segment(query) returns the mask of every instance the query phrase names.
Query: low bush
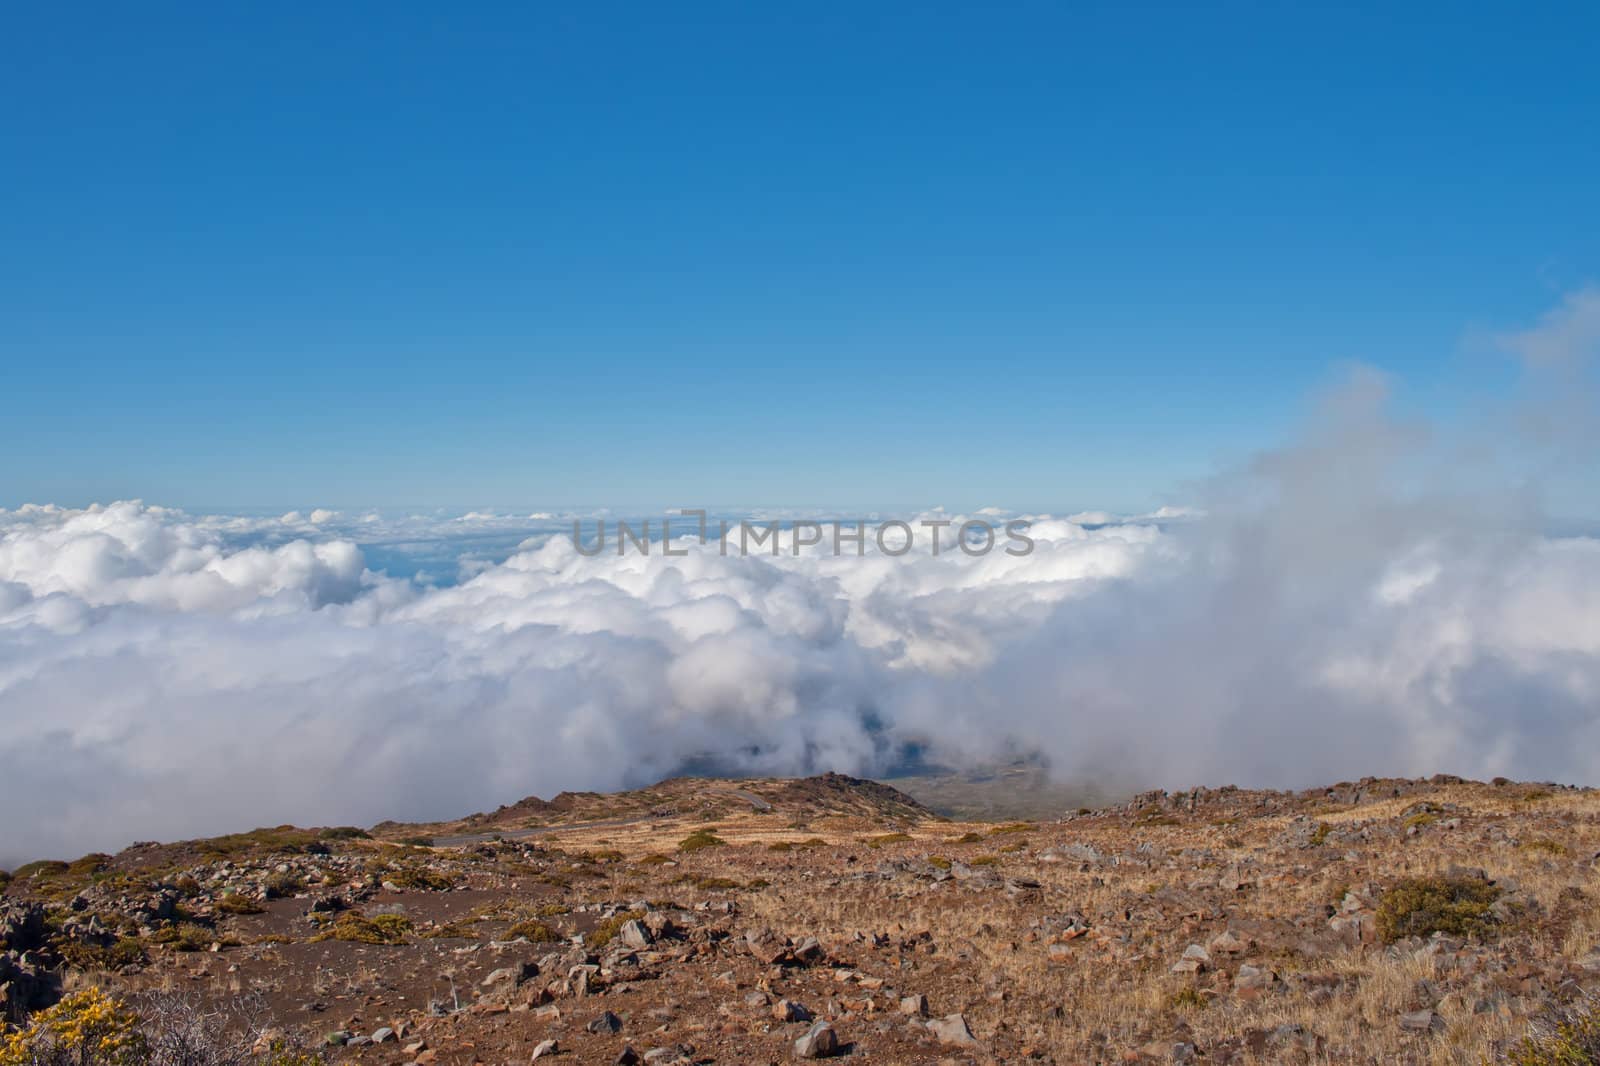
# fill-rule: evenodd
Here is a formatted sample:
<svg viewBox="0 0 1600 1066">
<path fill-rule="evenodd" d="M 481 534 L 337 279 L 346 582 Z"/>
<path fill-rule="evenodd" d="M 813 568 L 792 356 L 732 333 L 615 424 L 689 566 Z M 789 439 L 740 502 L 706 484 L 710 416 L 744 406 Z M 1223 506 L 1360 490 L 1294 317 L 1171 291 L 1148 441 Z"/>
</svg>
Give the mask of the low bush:
<svg viewBox="0 0 1600 1066">
<path fill-rule="evenodd" d="M 1486 881 L 1477 878 L 1432 876 L 1406 879 L 1397 883 L 1384 894 L 1377 907 L 1376 918 L 1379 935 L 1387 943 L 1411 936 L 1426 936 L 1436 932 L 1457 936 L 1481 938 L 1493 931 L 1496 920 L 1490 909 L 1500 895 L 1500 889 Z"/>
<path fill-rule="evenodd" d="M 407 866 L 383 876 L 383 880 L 387 881 L 401 888 L 430 891 L 448 891 L 457 884 L 457 879 L 446 873 L 420 866 Z"/>
<path fill-rule="evenodd" d="M 322 1059 L 278 1038 L 263 1054 L 254 1049 L 253 1001 L 242 1000 L 231 1009 L 202 1008 L 189 998 L 171 993 L 150 993 L 129 1001 L 113 997 L 99 988 L 92 987 L 64 996 L 57 1004 L 34 1014 L 25 1025 L 0 1035 L 0 1066 L 320 1066 Z"/>
<path fill-rule="evenodd" d="M 645 912 L 641 911 L 629 911 L 620 913 L 602 921 L 585 938 L 587 944 L 594 947 L 601 947 L 609 943 L 629 920 L 643 919 Z"/>
<path fill-rule="evenodd" d="M 262 913 L 263 909 L 255 899 L 243 893 L 233 892 L 224 895 L 216 902 L 215 907 L 221 913 L 232 915 L 252 915 Z"/>
<path fill-rule="evenodd" d="M 1539 838 L 1522 842 L 1518 849 L 1533 853 L 1544 854 L 1560 857 L 1568 854 L 1569 850 L 1563 843 L 1547 838 Z"/>
<path fill-rule="evenodd" d="M 218 939 L 213 931 L 196 923 L 179 921 L 160 930 L 151 938 L 156 942 L 166 944 L 174 950 L 182 952 L 194 952 L 205 951 Z"/>
<path fill-rule="evenodd" d="M 420 934 L 425 938 L 434 939 L 479 939 L 479 934 L 470 922 L 457 921 L 436 926 Z"/>
<path fill-rule="evenodd" d="M 1175 1010 L 1202 1010 L 1208 1005 L 1207 1001 L 1197 988 L 1192 985 L 1186 985 L 1173 994 L 1169 1001 L 1169 1008 Z"/>
<path fill-rule="evenodd" d="M 149 961 L 141 941 L 134 937 L 123 937 L 106 946 L 68 938 L 59 938 L 55 944 L 56 951 L 71 965 L 85 971 L 115 971 L 127 966 L 141 966 Z"/>
<path fill-rule="evenodd" d="M 709 829 L 701 829 L 695 831 L 678 844 L 678 850 L 685 853 L 697 851 L 707 848 L 723 846 L 727 843 L 717 836 Z"/>
<path fill-rule="evenodd" d="M 379 914 L 369 919 L 357 911 L 348 911 L 340 915 L 327 929 L 312 938 L 313 942 L 330 940 L 371 944 L 401 944 L 413 927 L 409 919 L 397 914 Z"/>
<path fill-rule="evenodd" d="M 21 865 L 13 872 L 12 877 L 17 880 L 46 878 L 60 875 L 68 872 L 69 864 L 58 860 L 38 860 Z"/>
<path fill-rule="evenodd" d="M 1504 1061 L 1511 1066 L 1595 1066 L 1600 1063 L 1600 1012 L 1596 1008 L 1596 999 L 1592 996 L 1575 1004 L 1550 1008 L 1530 1024 L 1528 1035 L 1508 1051 Z"/>
<path fill-rule="evenodd" d="M 139 1027 L 140 1018 L 127 1004 L 93 987 L 67 995 L 53 1006 L 35 1014 L 26 1026 L 7 1034 L 0 1043 L 0 1066 L 135 1066 L 149 1059 L 149 1044 Z"/>
<path fill-rule="evenodd" d="M 558 934 L 543 922 L 535 919 L 527 919 L 514 924 L 506 931 L 505 939 L 512 939 L 523 938 L 532 943 L 546 943 L 556 941 L 560 939 Z"/>
</svg>

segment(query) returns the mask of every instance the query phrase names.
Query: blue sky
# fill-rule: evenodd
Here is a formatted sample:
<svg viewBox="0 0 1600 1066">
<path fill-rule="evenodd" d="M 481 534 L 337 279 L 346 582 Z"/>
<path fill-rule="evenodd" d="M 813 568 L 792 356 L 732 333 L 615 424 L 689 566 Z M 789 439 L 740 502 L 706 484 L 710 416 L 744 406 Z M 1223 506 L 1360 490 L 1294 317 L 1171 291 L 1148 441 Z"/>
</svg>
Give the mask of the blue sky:
<svg viewBox="0 0 1600 1066">
<path fill-rule="evenodd" d="M 418 505 L 922 505 L 1140 509 L 1181 497 L 1184 482 L 1282 436 L 1343 361 L 1363 360 L 1396 374 L 1404 407 L 1448 420 L 1508 387 L 1510 366 L 1471 336 L 1524 324 L 1600 271 L 1595 5 L 1282 5 L 999 5 L 482 5 L 390 4 L 286 5 L 35 5 L 6 12 L 0 51 L 0 506 L 137 497 L 184 507 Z"/>
</svg>

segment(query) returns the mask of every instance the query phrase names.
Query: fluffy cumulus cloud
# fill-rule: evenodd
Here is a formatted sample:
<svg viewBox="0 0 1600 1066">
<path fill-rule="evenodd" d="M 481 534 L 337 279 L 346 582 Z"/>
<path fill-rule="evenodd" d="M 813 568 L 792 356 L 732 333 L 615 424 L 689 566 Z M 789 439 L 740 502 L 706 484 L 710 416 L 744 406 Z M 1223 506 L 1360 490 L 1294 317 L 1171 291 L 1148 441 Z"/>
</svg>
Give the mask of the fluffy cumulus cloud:
<svg viewBox="0 0 1600 1066">
<path fill-rule="evenodd" d="M 1032 554 L 933 552 L 925 535 L 907 555 L 832 553 L 830 545 L 740 557 L 680 535 L 681 556 L 580 552 L 555 514 L 409 518 L 319 511 L 264 517 L 192 515 L 129 501 L 77 511 L 41 505 L 0 513 L 0 864 L 283 821 L 315 824 L 451 817 L 539 792 L 634 785 L 689 767 L 765 773 L 882 770 L 913 752 L 956 766 L 1024 753 L 1043 755 L 1058 774 L 1132 786 L 1240 782 L 1297 785 L 1371 773 L 1457 773 L 1600 781 L 1600 539 L 1549 535 L 1529 492 L 1460 475 L 1460 453 L 1391 418 L 1382 379 L 1359 373 L 1293 444 L 1196 490 L 1191 506 L 1138 515 L 1031 516 Z M 1595 343 L 1586 295 L 1514 342 L 1532 368 L 1583 365 Z M 412 537 L 453 545 L 464 560 L 453 583 L 427 582 L 374 562 L 376 547 Z M 473 535 L 523 536 L 520 547 L 473 559 Z M 1582 419 L 1592 414 L 1592 394 L 1576 390 Z"/>
</svg>

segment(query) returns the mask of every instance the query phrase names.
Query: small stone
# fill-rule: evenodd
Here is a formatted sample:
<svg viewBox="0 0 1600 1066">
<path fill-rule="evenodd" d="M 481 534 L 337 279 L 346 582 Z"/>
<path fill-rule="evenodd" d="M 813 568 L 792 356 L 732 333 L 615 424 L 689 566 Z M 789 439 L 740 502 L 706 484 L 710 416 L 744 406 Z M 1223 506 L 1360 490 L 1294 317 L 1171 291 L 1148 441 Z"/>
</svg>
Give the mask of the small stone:
<svg viewBox="0 0 1600 1066">
<path fill-rule="evenodd" d="M 927 1027 L 942 1043 L 959 1046 L 971 1046 L 977 1043 L 963 1015 L 958 1012 L 929 1022 Z"/>
<path fill-rule="evenodd" d="M 1277 975 L 1269 969 L 1246 964 L 1240 966 L 1233 980 L 1233 988 L 1236 994 L 1245 999 L 1257 997 L 1269 990 L 1278 980 Z"/>
<path fill-rule="evenodd" d="M 778 1021 L 788 1023 L 809 1022 L 813 1020 L 812 1012 L 802 1004 L 788 999 L 781 999 L 773 1006 L 773 1015 Z"/>
<path fill-rule="evenodd" d="M 635 918 L 624 923 L 619 930 L 617 935 L 619 940 L 628 947 L 635 950 L 642 950 L 650 946 L 653 941 L 653 937 L 643 923 Z"/>
<path fill-rule="evenodd" d="M 806 1034 L 794 1042 L 794 1053 L 797 1058 L 810 1059 L 830 1057 L 838 1053 L 839 1043 L 836 1033 L 826 1021 L 819 1020 L 813 1024 Z"/>
<path fill-rule="evenodd" d="M 535 1046 L 532 1053 L 531 1060 L 536 1060 L 542 1057 L 551 1056 L 555 1055 L 559 1053 L 559 1045 L 557 1040 L 553 1039 L 545 1039 Z"/>
<path fill-rule="evenodd" d="M 397 1040 L 396 1034 L 393 1028 L 389 1027 L 380 1027 L 372 1032 L 371 1037 L 372 1044 L 381 1044 L 392 1041 Z"/>
<path fill-rule="evenodd" d="M 625 1046 L 613 1061 L 613 1066 L 639 1066 L 641 1059 L 637 1052 L 630 1046 Z"/>
<path fill-rule="evenodd" d="M 538 974 L 538 966 L 528 961 L 517 966 L 503 967 L 493 971 L 485 977 L 481 983 L 481 987 L 508 986 L 512 987 L 520 985 Z"/>
<path fill-rule="evenodd" d="M 614 1034 L 620 1032 L 623 1027 L 622 1021 L 617 1015 L 610 1011 L 606 1011 L 586 1025 L 587 1032 L 599 1034 L 604 1033 Z"/>
<path fill-rule="evenodd" d="M 903 997 L 899 1002 L 899 1009 L 902 1014 L 925 1018 L 928 1013 L 928 1002 L 925 995 L 919 994 Z"/>
<path fill-rule="evenodd" d="M 643 1061 L 647 1064 L 669 1064 L 688 1063 L 692 1061 L 688 1052 L 684 1047 L 676 1046 L 665 1046 L 651 1049 L 644 1054 Z"/>
<path fill-rule="evenodd" d="M 1399 1020 L 1400 1029 L 1411 1032 L 1441 1032 L 1447 1027 L 1443 1018 L 1433 1010 L 1421 1010 L 1402 1014 Z"/>
<path fill-rule="evenodd" d="M 792 954 L 795 959 L 801 962 L 808 963 L 819 961 L 823 958 L 824 953 L 817 938 L 809 935 L 793 948 Z"/>
</svg>

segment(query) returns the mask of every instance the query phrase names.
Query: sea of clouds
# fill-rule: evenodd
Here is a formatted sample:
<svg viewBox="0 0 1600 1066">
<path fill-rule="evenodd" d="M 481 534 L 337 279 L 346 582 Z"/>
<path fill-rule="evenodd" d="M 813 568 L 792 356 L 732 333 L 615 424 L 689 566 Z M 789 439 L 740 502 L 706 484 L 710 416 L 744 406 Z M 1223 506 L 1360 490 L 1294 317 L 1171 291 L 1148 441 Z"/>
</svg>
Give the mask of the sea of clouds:
<svg viewBox="0 0 1600 1066">
<path fill-rule="evenodd" d="M 1060 776 L 1133 787 L 1241 783 L 1304 786 L 1368 774 L 1461 773 L 1600 783 L 1600 538 L 1552 534 L 1536 490 L 1542 462 L 1570 462 L 1593 445 L 1592 353 L 1600 340 L 1600 291 L 1581 291 L 1529 330 L 1500 340 L 1523 360 L 1529 380 L 1489 429 L 1450 442 L 1394 415 L 1383 377 L 1357 369 L 1295 440 L 1199 487 L 1181 508 L 1143 516 L 1031 515 L 1032 554 L 939 552 L 833 554 L 828 546 L 744 557 L 699 544 L 683 523 L 679 557 L 578 553 L 567 515 L 195 514 L 130 501 L 79 509 L 27 505 L 0 515 L 0 864 L 282 822 L 329 824 L 453 817 L 532 794 L 638 785 L 693 765 L 745 773 L 881 772 L 912 753 L 951 766 L 1038 755 Z"/>
</svg>

